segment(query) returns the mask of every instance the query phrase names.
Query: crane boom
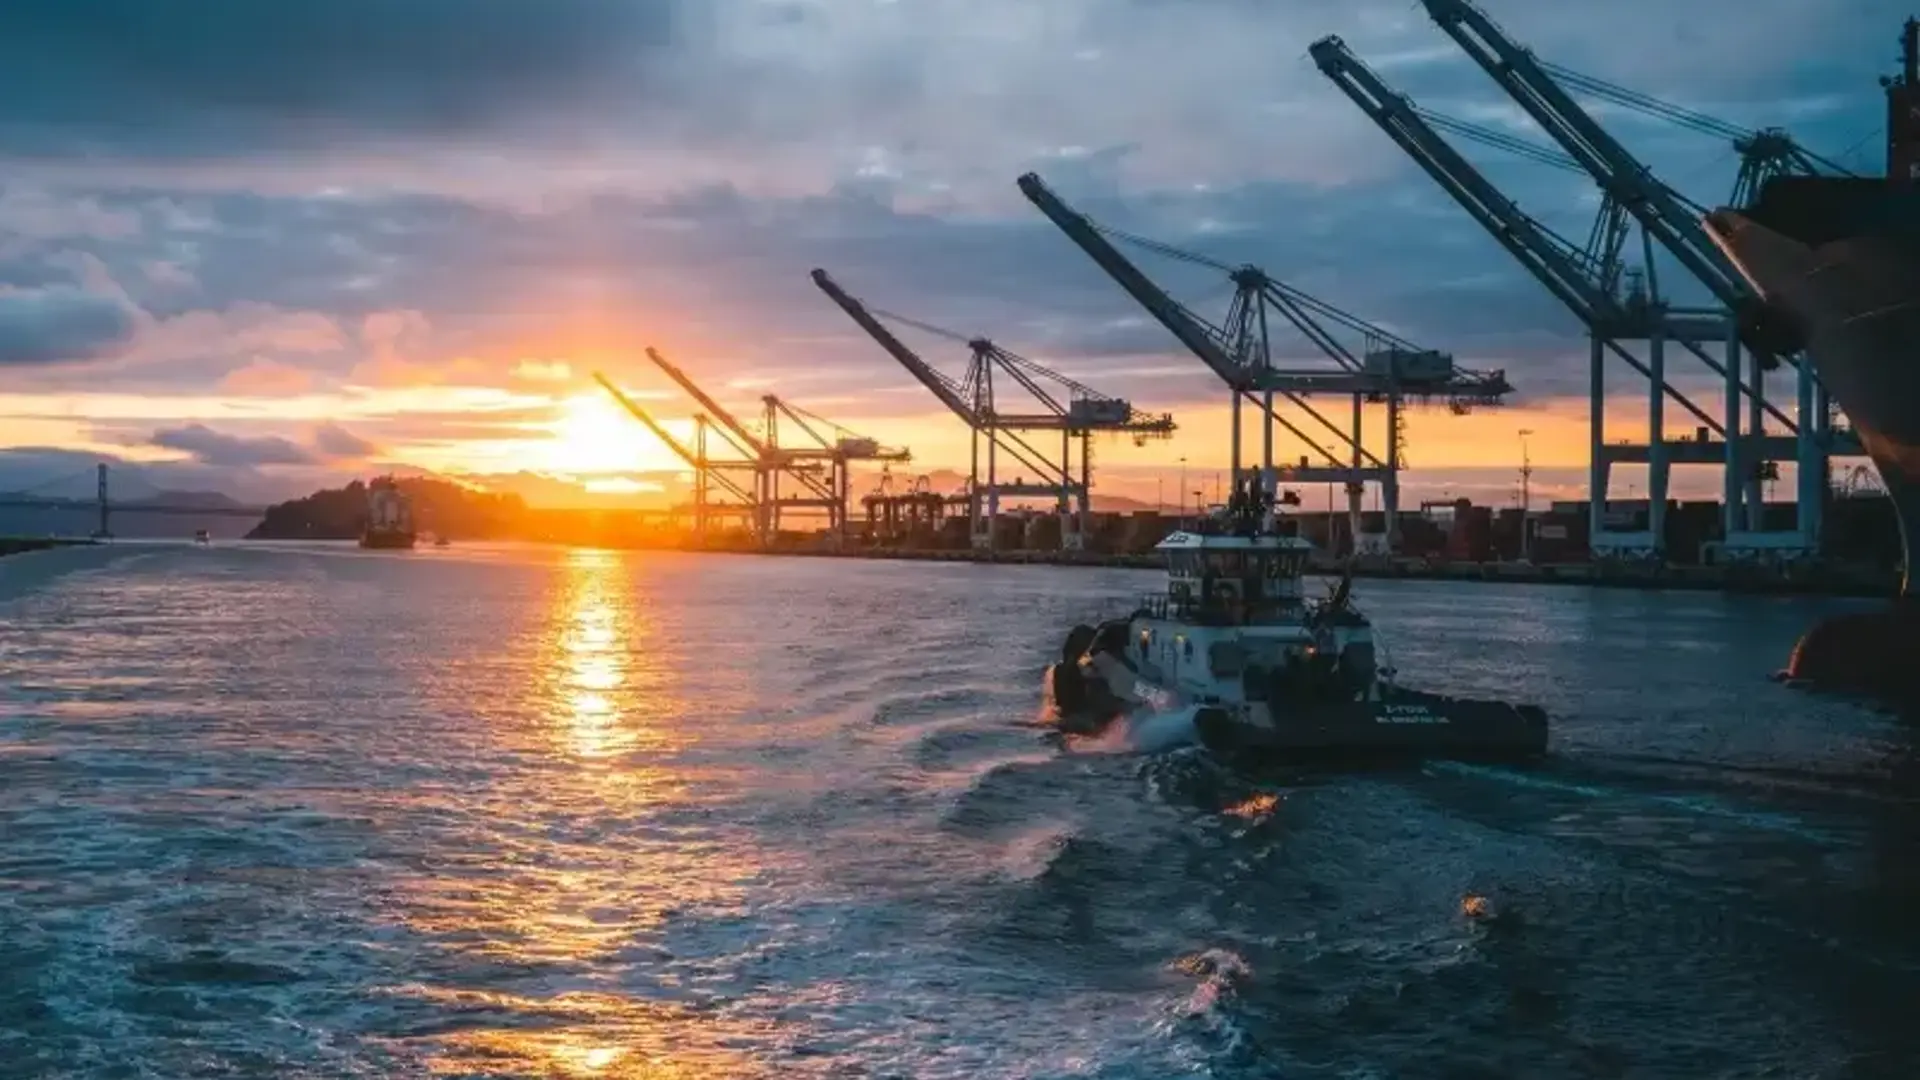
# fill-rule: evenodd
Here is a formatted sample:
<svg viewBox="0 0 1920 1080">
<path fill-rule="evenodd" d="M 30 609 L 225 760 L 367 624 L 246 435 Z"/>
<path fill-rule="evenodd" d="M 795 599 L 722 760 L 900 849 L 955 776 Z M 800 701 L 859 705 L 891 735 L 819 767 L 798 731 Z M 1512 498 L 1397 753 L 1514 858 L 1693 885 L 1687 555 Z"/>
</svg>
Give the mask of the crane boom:
<svg viewBox="0 0 1920 1080">
<path fill-rule="evenodd" d="M 1847 177 L 1854 175 L 1847 168 L 1800 145 L 1788 131 L 1777 127 L 1761 129 L 1746 128 L 1547 61 L 1540 65 L 1563 86 L 1653 118 L 1664 120 L 1692 131 L 1724 139 L 1732 145 L 1743 161 L 1733 190 L 1732 205 L 1747 205 L 1757 198 L 1766 181 L 1773 176 L 1792 175 Z"/>
<path fill-rule="evenodd" d="M 593 377 L 613 398 L 646 427 L 665 445 L 690 466 L 699 467 L 701 463 L 697 455 L 680 443 L 635 402 L 619 389 L 602 372 L 594 372 Z"/>
<path fill-rule="evenodd" d="M 1035 173 L 1027 173 L 1018 178 L 1018 188 L 1043 214 L 1181 342 L 1231 387 L 1240 390 L 1251 388 L 1247 365 L 1224 348 L 1207 326 L 1155 284 L 1103 236 L 1090 220 L 1061 201 Z"/>
<path fill-rule="evenodd" d="M 602 373 L 595 371 L 592 376 L 610 395 L 687 465 L 697 471 L 706 468 L 709 463 L 677 440 L 668 432 L 645 410 L 632 400 Z M 726 477 L 715 473 L 712 478 L 742 502 L 753 502 L 752 497 L 736 483 Z"/>
<path fill-rule="evenodd" d="M 814 283 L 880 345 L 912 374 L 949 409 L 972 427 L 978 420 L 974 408 L 963 399 L 949 380 L 921 358 L 880 322 L 861 302 L 842 290 L 823 268 L 815 268 L 810 272 Z"/>
<path fill-rule="evenodd" d="M 1441 187 L 1584 324 L 1612 335 L 1631 331 L 1634 324 L 1664 317 L 1657 309 L 1629 307 L 1602 284 L 1601 269 L 1592 265 L 1583 251 L 1525 213 L 1433 129 L 1426 114 L 1353 55 L 1338 37 L 1330 36 L 1314 43 L 1309 51 L 1317 67 Z M 1663 379 L 1662 392 L 1717 434 L 1724 434 L 1724 427 Z M 1692 334 L 1675 334 L 1694 355 L 1723 377 L 1726 369 L 1700 349 Z M 1638 357 L 1610 343 L 1609 350 L 1649 379 L 1653 374 Z M 1768 410 L 1784 423 L 1789 422 L 1775 409 Z"/>
<path fill-rule="evenodd" d="M 1726 307 L 1742 317 L 1755 307 L 1757 297 L 1705 233 L 1700 213 L 1682 204 L 1682 200 L 1578 105 L 1529 51 L 1511 40 L 1492 20 L 1469 0 L 1421 0 L 1432 20 L 1598 183 Z"/>
<path fill-rule="evenodd" d="M 676 365 L 667 360 L 656 348 L 648 347 L 645 351 L 648 358 L 694 399 L 716 420 L 741 442 L 752 455 L 758 457 L 766 452 L 766 445 L 756 437 L 727 410 L 708 395 Z"/>
<path fill-rule="evenodd" d="M 1589 323 L 1603 322 L 1615 302 L 1590 275 L 1579 272 L 1578 248 L 1520 209 L 1435 131 L 1419 109 L 1387 85 L 1334 35 L 1314 42 L 1308 50 L 1317 67 L 1450 196 L 1504 246 L 1517 261 L 1581 319 Z"/>
</svg>

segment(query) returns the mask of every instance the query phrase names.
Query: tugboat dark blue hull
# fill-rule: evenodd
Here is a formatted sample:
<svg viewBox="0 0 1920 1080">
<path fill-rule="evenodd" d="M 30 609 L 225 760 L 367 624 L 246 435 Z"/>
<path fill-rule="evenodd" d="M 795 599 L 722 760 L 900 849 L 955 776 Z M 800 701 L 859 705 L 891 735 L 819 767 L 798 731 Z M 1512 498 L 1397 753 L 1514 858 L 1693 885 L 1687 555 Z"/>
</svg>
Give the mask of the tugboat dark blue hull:
<svg viewBox="0 0 1920 1080">
<path fill-rule="evenodd" d="M 1548 717 L 1538 706 L 1458 698 L 1396 688 L 1379 701 L 1354 701 L 1292 707 L 1270 727 L 1248 724 L 1225 707 L 1202 708 L 1194 720 L 1201 742 L 1216 756 L 1238 764 L 1279 765 L 1334 761 L 1400 762 L 1433 759 L 1473 761 L 1523 761 L 1544 755 L 1548 745 Z"/>
<path fill-rule="evenodd" d="M 1516 762 L 1538 757 L 1548 750 L 1548 714 L 1538 706 L 1446 696 L 1368 680 L 1361 688 L 1332 677 L 1302 686 L 1249 672 L 1231 685 L 1250 693 L 1254 704 L 1216 703 L 1205 697 L 1196 708 L 1191 694 L 1144 691 L 1165 709 L 1193 708 L 1193 731 L 1201 745 L 1222 762 L 1237 766 L 1360 763 L 1388 764 L 1431 759 Z M 1057 731 L 1066 736 L 1096 737 L 1157 707 L 1141 700 L 1142 686 L 1157 687 L 1117 651 L 1130 637 L 1123 622 L 1075 628 L 1063 647 L 1063 659 L 1047 669 L 1047 689 Z"/>
</svg>

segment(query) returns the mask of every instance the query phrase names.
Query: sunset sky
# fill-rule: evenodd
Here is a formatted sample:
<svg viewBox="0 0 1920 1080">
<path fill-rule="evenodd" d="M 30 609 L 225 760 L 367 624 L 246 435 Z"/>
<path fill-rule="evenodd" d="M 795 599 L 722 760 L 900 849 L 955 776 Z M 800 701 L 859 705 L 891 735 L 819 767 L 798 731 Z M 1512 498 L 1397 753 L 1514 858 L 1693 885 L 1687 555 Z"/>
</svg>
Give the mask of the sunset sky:
<svg viewBox="0 0 1920 1080">
<path fill-rule="evenodd" d="M 1151 500 L 1182 457 L 1202 472 L 1226 462 L 1224 395 L 1208 374 L 1023 199 L 1013 179 L 1036 169 L 1063 198 L 1105 224 L 1235 262 L 1254 261 L 1311 293 L 1477 368 L 1504 368 L 1522 393 L 1513 406 L 1457 418 L 1438 408 L 1410 420 L 1410 489 L 1506 499 L 1526 428 L 1543 490 L 1577 489 L 1585 461 L 1584 349 L 1576 323 L 1312 67 L 1306 45 L 1331 32 L 1426 107 L 1527 133 L 1518 112 L 1410 0 L 888 0 L 10 0 L 0 18 L 0 490 L 31 486 L 107 458 L 136 463 L 147 484 L 275 500 L 396 464 L 470 477 L 547 502 L 650 482 L 674 461 L 590 382 L 602 369 L 682 431 L 694 408 L 643 357 L 653 344 L 745 415 L 771 390 L 859 432 L 914 450 L 913 472 L 965 466 L 966 430 L 812 286 L 815 265 L 873 305 L 995 341 L 1154 411 L 1175 412 L 1182 432 L 1164 444 L 1099 443 L 1097 489 Z M 1875 79 L 1891 70 L 1903 7 L 1888 0 L 1617 0 L 1604 4 L 1486 0 L 1489 14 L 1545 58 L 1749 126 L 1789 125 L 1805 143 L 1861 172 L 1881 167 L 1883 107 Z M 1617 111 L 1595 112 L 1669 182 L 1708 204 L 1730 193 L 1737 162 L 1727 144 Z M 1582 241 L 1597 197 L 1583 179 L 1463 146 L 1527 211 Z M 1227 286 L 1208 272 L 1141 253 L 1138 264 L 1206 316 L 1224 315 Z M 930 362 L 960 374 L 965 347 L 902 331 Z M 1716 476 L 1680 472 L 1679 493 L 1718 490 Z M 1615 435 L 1640 434 L 1625 399 Z M 1642 398 L 1622 368 L 1613 386 Z"/>
</svg>

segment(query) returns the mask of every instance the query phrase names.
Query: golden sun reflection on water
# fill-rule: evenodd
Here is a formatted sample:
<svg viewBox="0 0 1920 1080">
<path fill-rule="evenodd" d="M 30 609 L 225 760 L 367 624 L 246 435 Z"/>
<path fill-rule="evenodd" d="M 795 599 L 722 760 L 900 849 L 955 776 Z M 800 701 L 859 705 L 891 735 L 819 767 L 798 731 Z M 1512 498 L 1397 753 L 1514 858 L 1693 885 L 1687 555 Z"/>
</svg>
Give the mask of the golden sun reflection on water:
<svg viewBox="0 0 1920 1080">
<path fill-rule="evenodd" d="M 573 549 L 555 569 L 544 617 L 498 666 L 528 673 L 490 715 L 497 766 L 482 795 L 416 792 L 411 801 L 453 818 L 429 871 L 414 874 L 393 891 L 408 933 L 424 944 L 431 976 L 393 988 L 401 996 L 485 1021 L 421 1038 L 429 1067 L 438 1075 L 560 1077 L 578 1080 L 762 1075 L 766 1070 L 736 1049 L 765 1034 L 656 997 L 681 980 L 663 943 L 681 921 L 736 917 L 744 900 L 738 882 L 757 870 L 753 854 L 684 821 L 687 809 L 717 790 L 711 777 L 681 761 L 688 703 L 678 659 L 648 619 L 647 578 L 621 553 Z"/>
<path fill-rule="evenodd" d="M 550 692 L 566 721 L 566 732 L 571 753 L 582 759 L 604 759 L 634 749 L 640 740 L 635 730 L 627 723 L 621 706 L 626 682 L 632 603 L 618 592 L 628 584 L 621 559 L 609 552 L 577 549 L 569 552 L 557 606 L 551 656 L 543 666 L 548 674 Z"/>
<path fill-rule="evenodd" d="M 558 1025 L 544 1030 L 534 1027 L 462 1032 L 427 1060 L 428 1067 L 441 1076 L 537 1076 L 568 1080 L 690 1080 L 694 1078 L 771 1076 L 775 1070 L 733 1051 L 683 1036 L 699 1021 L 673 1008 L 657 1006 L 638 1008 L 624 1001 L 593 994 L 564 994 L 546 1001 L 502 995 L 430 993 L 439 1005 L 464 1009 L 506 1009 L 525 1017 L 536 1017 Z"/>
</svg>

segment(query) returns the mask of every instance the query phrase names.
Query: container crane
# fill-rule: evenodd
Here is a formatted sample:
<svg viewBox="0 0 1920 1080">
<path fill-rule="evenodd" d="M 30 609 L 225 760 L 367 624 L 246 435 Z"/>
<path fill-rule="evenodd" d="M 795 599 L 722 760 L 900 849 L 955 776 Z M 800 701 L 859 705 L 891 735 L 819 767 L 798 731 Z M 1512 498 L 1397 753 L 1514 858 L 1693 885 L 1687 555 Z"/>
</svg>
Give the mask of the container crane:
<svg viewBox="0 0 1920 1080">
<path fill-rule="evenodd" d="M 876 440 L 856 433 L 771 393 L 763 397 L 762 428 L 766 435 L 764 481 L 776 532 L 782 507 L 812 507 L 827 511 L 830 531 L 836 542 L 844 542 L 848 530 L 851 493 L 851 468 L 854 462 L 881 462 L 883 471 L 888 464 L 911 462 L 910 450 L 883 446 Z M 813 446 L 788 447 L 780 443 L 782 419 L 812 440 Z M 782 474 L 797 477 L 804 488 L 801 495 L 791 498 L 782 495 L 778 484 Z M 823 463 L 828 467 L 823 489 L 817 473 L 804 467 Z"/>
<path fill-rule="evenodd" d="M 843 541 L 848 521 L 851 464 L 856 461 L 910 461 L 910 451 L 880 446 L 876 440 L 861 437 L 773 395 L 763 396 L 762 433 L 756 434 L 655 348 L 646 348 L 647 357 L 715 419 L 731 445 L 753 464 L 753 503 L 757 510 L 756 530 L 766 543 L 780 532 L 782 509 L 818 510 L 827 514 L 829 535 Z M 783 416 L 815 442 L 811 446 L 783 447 L 778 438 L 780 421 Z M 791 482 L 787 492 L 782 491 L 782 478 Z M 833 431 L 833 440 L 821 434 L 822 429 Z"/>
<path fill-rule="evenodd" d="M 676 439 L 644 409 L 621 390 L 605 374 L 595 371 L 592 376 L 611 396 L 689 467 L 694 476 L 693 513 L 696 534 L 704 539 L 709 535 L 711 523 L 717 517 L 742 516 L 757 524 L 761 516 L 756 493 L 735 479 L 737 472 L 753 472 L 755 461 L 748 455 L 739 459 L 715 460 L 708 455 L 708 432 L 712 424 L 705 415 L 696 415 L 694 441 L 691 448 Z M 712 497 L 714 487 L 732 500 L 715 502 Z M 722 431 L 722 439 L 737 451 L 743 450 Z"/>
<path fill-rule="evenodd" d="M 868 537 L 872 543 L 891 545 L 911 544 L 940 532 L 946 511 L 957 498 L 932 491 L 929 477 L 922 475 L 911 478 L 903 488 L 897 488 L 891 471 L 884 468 L 875 486 L 862 500 L 866 512 Z"/>
<path fill-rule="evenodd" d="M 1562 79 L 1574 79 L 1597 95 L 1639 111 L 1729 139 L 1744 161 L 1735 185 L 1734 205 L 1751 198 L 1758 187 L 1775 175 L 1846 175 L 1843 168 L 1801 147 L 1782 129 L 1750 130 L 1548 64 Z M 1415 112 L 1435 128 L 1585 177 L 1587 172 L 1570 156 L 1493 129 L 1444 116 L 1415 106 Z M 1799 455 L 1798 420 L 1785 415 L 1754 385 L 1735 379 L 1750 407 L 1772 418 L 1787 432 L 1786 436 L 1748 435 L 1758 461 L 1764 463 L 1793 460 Z M 1829 400 L 1816 412 L 1817 438 L 1830 456 L 1854 456 L 1863 453 L 1858 437 L 1848 429 L 1834 425 L 1836 411 Z M 1620 204 L 1603 191 L 1601 213 L 1586 255 L 1590 259 L 1604 227 L 1612 232 L 1612 252 L 1632 226 Z M 1728 369 L 1696 342 L 1685 347 L 1725 381 Z M 1671 314 L 1694 312 L 1701 317 L 1726 318 L 1726 313 L 1713 309 L 1666 308 Z M 1604 265 L 1610 281 L 1617 281 L 1622 269 L 1616 255 Z M 1643 229 L 1641 236 L 1646 251 L 1644 267 L 1653 266 L 1650 238 Z M 1638 289 L 1652 279 L 1649 270 L 1632 270 Z M 1820 503 L 1817 497 L 1811 503 L 1816 514 L 1808 526 L 1816 537 Z M 1699 205 L 1676 191 L 1673 196 L 1687 206 Z M 1714 462 L 1725 461 L 1723 441 Z M 1702 461 L 1698 453 L 1689 453 L 1688 461 Z M 1697 450 L 1700 439 L 1687 445 L 1688 450 Z"/>
<path fill-rule="evenodd" d="M 1398 534 L 1398 472 L 1405 466 L 1401 408 L 1407 398 L 1443 397 L 1457 414 L 1477 405 L 1498 405 L 1513 390 L 1502 371 L 1482 372 L 1459 368 L 1450 354 L 1423 348 L 1276 279 L 1255 265 L 1234 267 L 1211 258 L 1098 225 L 1056 196 L 1035 173 L 1019 177 L 1018 186 L 1034 205 L 1228 386 L 1231 392 L 1231 469 L 1237 483 L 1242 473 L 1242 402 L 1251 403 L 1262 415 L 1262 469 L 1274 470 L 1274 427 L 1288 431 L 1325 460 L 1325 466 L 1310 465 L 1307 456 L 1286 471 L 1290 480 L 1345 483 L 1356 549 L 1362 546 L 1361 502 L 1366 480 L 1381 485 L 1386 531 L 1363 546 L 1390 552 Z M 1224 274 L 1236 289 L 1223 323 L 1214 324 L 1172 298 L 1109 241 L 1109 237 Z M 1334 365 L 1331 369 L 1282 369 L 1274 366 L 1270 330 L 1279 319 L 1291 325 Z M 1385 461 L 1365 446 L 1361 407 L 1369 401 L 1386 405 L 1388 434 Z M 1291 403 L 1340 442 L 1332 451 L 1274 409 L 1275 395 Z M 1351 430 L 1343 430 L 1310 404 L 1307 397 L 1334 394 L 1350 397 Z M 1342 343 L 1333 326 L 1358 334 L 1364 345 L 1357 353 Z"/>
<path fill-rule="evenodd" d="M 1764 372 L 1779 365 L 1777 336 L 1769 332 L 1765 306 L 1704 232 L 1705 209 L 1666 186 L 1575 101 L 1561 82 L 1643 111 L 1654 111 L 1698 128 L 1719 122 L 1542 61 L 1511 39 L 1470 0 L 1422 0 L 1429 17 L 1529 115 L 1583 170 L 1730 313 L 1731 324 L 1724 351 L 1726 454 L 1723 486 L 1725 547 L 1764 552 L 1795 549 L 1808 554 L 1818 549 L 1818 517 L 1831 439 L 1824 422 L 1829 410 L 1810 364 L 1795 356 L 1798 423 L 1787 426 L 1794 438 L 1800 527 L 1787 543 L 1762 531 L 1762 479 L 1771 463 L 1763 455 Z M 1780 171 L 1819 170 L 1831 164 L 1800 149 L 1784 131 L 1750 132 L 1725 124 L 1744 160 L 1736 192 Z M 1751 355 L 1746 432 L 1741 432 L 1741 346 Z"/>
<path fill-rule="evenodd" d="M 1590 342 L 1590 534 L 1595 551 L 1661 552 L 1670 464 L 1712 464 L 1725 460 L 1725 425 L 1667 381 L 1665 344 L 1676 343 L 1722 378 L 1727 372 L 1712 353 L 1727 341 L 1730 326 L 1723 311 L 1674 308 L 1647 291 L 1644 280 L 1632 281 L 1623 292 L 1615 214 L 1604 207 L 1586 248 L 1576 245 L 1521 210 L 1438 132 L 1445 131 L 1561 169 L 1584 172 L 1569 156 L 1509 135 L 1422 109 L 1355 57 L 1337 36 L 1316 41 L 1308 50 L 1318 68 L 1587 328 Z M 1649 380 L 1649 443 L 1643 447 L 1605 442 L 1603 358 L 1609 352 Z M 1608 531 L 1603 514 L 1611 464 L 1644 462 L 1649 468 L 1649 523 L 1644 534 Z M 1696 438 L 1683 441 L 1664 438 L 1664 400 L 1670 399 L 1697 420 Z M 1768 440 L 1772 454 L 1792 453 L 1792 439 Z M 1625 347 L 1628 342 L 1646 342 L 1645 362 Z M 1761 407 L 1783 424 L 1790 421 L 1764 399 Z"/>
<path fill-rule="evenodd" d="M 1050 497 L 1055 501 L 1061 524 L 1061 545 L 1068 550 L 1083 547 L 1090 528 L 1092 435 L 1097 432 L 1130 434 L 1138 445 L 1151 438 L 1167 438 L 1176 428 L 1170 414 L 1146 415 L 1127 400 L 1107 395 L 982 337 L 965 335 L 869 307 L 843 290 L 823 268 L 811 274 L 814 284 L 970 429 L 972 440 L 968 498 L 972 544 L 990 550 L 995 547 L 1000 498 Z M 965 379 L 957 381 L 930 365 L 888 328 L 888 321 L 967 346 L 971 355 Z M 996 394 L 996 374 L 1024 391 L 1038 411 L 1004 411 Z M 999 456 L 1002 452 L 1044 480 L 1004 482 L 999 477 Z M 1040 433 L 1057 433 L 1061 441 L 1057 459 L 1034 446 Z M 1079 441 L 1078 474 L 1075 478 L 1073 444 Z M 980 462 L 983 445 L 987 459 L 983 476 Z"/>
</svg>

